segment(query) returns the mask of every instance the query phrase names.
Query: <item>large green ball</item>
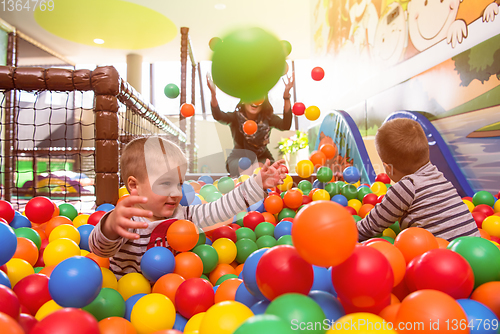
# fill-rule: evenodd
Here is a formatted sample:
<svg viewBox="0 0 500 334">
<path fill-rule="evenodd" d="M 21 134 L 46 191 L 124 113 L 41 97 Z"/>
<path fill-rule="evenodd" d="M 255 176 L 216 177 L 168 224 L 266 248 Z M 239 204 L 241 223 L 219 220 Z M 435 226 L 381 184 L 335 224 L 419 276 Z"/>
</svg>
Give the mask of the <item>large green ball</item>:
<svg viewBox="0 0 500 334">
<path fill-rule="evenodd" d="M 275 227 L 272 223 L 267 222 L 263 222 L 259 224 L 258 224 L 255 229 L 255 234 L 258 240 L 261 236 L 268 235 L 273 236 Z"/>
<path fill-rule="evenodd" d="M 474 274 L 474 288 L 487 282 L 500 280 L 500 249 L 491 242 L 489 240 L 478 237 L 459 237 L 450 242 L 447 248 L 463 256 L 471 266 Z"/>
<path fill-rule="evenodd" d="M 290 324 L 285 321 L 274 315 L 260 314 L 249 318 L 236 329 L 233 334 L 249 334 L 262 333 L 285 334 L 291 334 L 295 333 L 292 329 Z"/>
<path fill-rule="evenodd" d="M 73 221 L 74 218 L 78 216 L 78 212 L 77 210 L 72 204 L 68 203 L 63 203 L 58 206 L 60 214 L 58 215 L 63 216 L 64 216 L 68 218 Z"/>
<path fill-rule="evenodd" d="M 495 203 L 495 198 L 490 192 L 486 191 L 479 191 L 474 194 L 472 199 L 473 201 L 474 206 L 476 206 L 482 204 L 489 205 L 487 206 L 493 207 Z"/>
<path fill-rule="evenodd" d="M 269 235 L 264 235 L 257 239 L 256 244 L 259 249 L 263 248 L 268 247 L 270 248 L 275 246 L 277 242 L 275 238 L 273 236 Z"/>
<path fill-rule="evenodd" d="M 249 228 L 245 227 L 240 227 L 242 228 L 237 229 L 235 233 L 236 233 L 237 240 L 245 239 L 249 239 L 255 242 L 257 238 L 255 232 Z"/>
<path fill-rule="evenodd" d="M 328 167 L 324 166 L 322 167 L 320 167 L 317 172 L 317 178 L 319 181 L 324 183 L 329 182 L 332 180 L 333 174 L 332 170 Z"/>
<path fill-rule="evenodd" d="M 249 256 L 255 251 L 259 249 L 255 241 L 254 241 L 250 239 L 244 238 L 239 240 L 235 243 L 237 250 L 236 261 L 239 263 L 244 263 L 248 257 Z"/>
<path fill-rule="evenodd" d="M 250 102 L 262 99 L 266 96 L 270 89 L 274 87 L 284 72 L 286 67 L 286 57 L 285 50 L 282 43 L 277 37 L 261 28 L 254 27 L 234 30 L 226 36 L 222 38 L 223 42 L 218 44 L 213 54 L 212 59 L 212 74 L 214 82 L 221 90 L 227 94 L 241 99 L 246 102 Z"/>
<path fill-rule="evenodd" d="M 218 190 L 223 194 L 225 194 L 229 192 L 234 189 L 234 182 L 232 178 L 230 177 L 223 177 L 221 178 L 220 178 L 217 184 Z"/>
<path fill-rule="evenodd" d="M 81 309 L 90 313 L 99 321 L 109 317 L 125 317 L 125 302 L 122 296 L 117 290 L 109 288 L 102 288 L 98 295 L 91 303 Z"/>
<path fill-rule="evenodd" d="M 203 265 L 203 273 L 209 273 L 215 269 L 215 268 L 218 264 L 219 257 L 217 252 L 212 246 L 204 244 L 205 245 L 200 245 L 195 247 L 192 251 L 194 253 L 198 255 L 202 261 Z"/>
</svg>

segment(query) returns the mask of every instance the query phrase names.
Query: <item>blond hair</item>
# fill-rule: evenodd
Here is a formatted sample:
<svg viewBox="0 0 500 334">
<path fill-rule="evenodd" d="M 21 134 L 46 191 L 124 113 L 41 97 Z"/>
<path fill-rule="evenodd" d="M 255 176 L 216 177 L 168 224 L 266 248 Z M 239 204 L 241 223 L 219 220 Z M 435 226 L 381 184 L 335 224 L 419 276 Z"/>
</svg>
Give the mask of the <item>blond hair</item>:
<svg viewBox="0 0 500 334">
<path fill-rule="evenodd" d="M 129 142 L 122 151 L 120 162 L 120 174 L 122 181 L 126 184 L 129 177 L 134 176 L 140 181 L 144 181 L 148 178 L 157 177 L 169 170 L 181 166 L 187 170 L 187 160 L 184 154 L 176 144 L 163 138 L 155 136 L 143 137 L 137 138 Z"/>
<path fill-rule="evenodd" d="M 378 130 L 375 137 L 375 143 L 377 151 L 382 161 L 387 164 L 391 165 L 396 169 L 406 174 L 412 174 L 429 161 L 429 150 L 427 138 L 423 129 L 419 123 L 413 120 L 404 118 L 400 118 L 385 122 Z"/>
</svg>

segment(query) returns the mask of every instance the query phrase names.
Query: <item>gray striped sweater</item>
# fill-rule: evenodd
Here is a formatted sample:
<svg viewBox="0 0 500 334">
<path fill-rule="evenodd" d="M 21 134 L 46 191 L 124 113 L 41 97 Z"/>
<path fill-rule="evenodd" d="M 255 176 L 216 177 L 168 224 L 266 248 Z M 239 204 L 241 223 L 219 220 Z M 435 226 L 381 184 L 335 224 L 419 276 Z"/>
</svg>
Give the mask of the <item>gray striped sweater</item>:
<svg viewBox="0 0 500 334">
<path fill-rule="evenodd" d="M 413 174 L 404 176 L 401 180 L 390 187 L 381 202 L 374 207 L 365 218 L 357 222 L 357 226 L 359 234 L 359 240 L 363 241 L 380 233 L 398 220 L 402 230 L 409 227 L 419 227 L 430 231 L 433 235 L 450 241 L 461 236 L 481 236 L 474 220 L 466 205 L 460 197 L 453 186 L 436 167 L 429 162 Z"/>
<path fill-rule="evenodd" d="M 91 252 L 101 257 L 110 258 L 110 269 L 119 280 L 124 275 L 128 273 L 141 273 L 140 264 L 141 259 L 147 249 L 152 233 L 164 220 L 155 221 L 151 222 L 142 217 L 132 217 L 134 221 L 148 222 L 149 226 L 144 229 L 130 230 L 140 235 L 140 239 L 132 240 L 123 238 L 119 238 L 115 240 L 110 240 L 102 234 L 101 226 L 111 211 L 102 217 L 89 236 L 89 245 Z M 191 221 L 196 225 L 202 228 L 226 221 L 230 219 L 240 212 L 246 211 L 249 206 L 263 199 L 265 194 L 262 188 L 258 183 L 254 175 L 230 192 L 226 194 L 216 201 L 200 205 L 186 206 L 179 206 L 174 212 L 173 216 L 166 218 L 186 219 Z"/>
</svg>

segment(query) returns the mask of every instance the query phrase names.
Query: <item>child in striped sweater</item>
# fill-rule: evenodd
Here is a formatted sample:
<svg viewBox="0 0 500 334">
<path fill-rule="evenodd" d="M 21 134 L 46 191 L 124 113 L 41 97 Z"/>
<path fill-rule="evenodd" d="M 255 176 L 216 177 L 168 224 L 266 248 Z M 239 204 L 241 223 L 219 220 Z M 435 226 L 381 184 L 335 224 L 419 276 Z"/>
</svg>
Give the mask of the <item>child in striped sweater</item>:
<svg viewBox="0 0 500 334">
<path fill-rule="evenodd" d="M 375 138 L 376 149 L 382 161 L 387 175 L 396 183 L 388 189 L 381 202 L 374 207 L 365 218 L 357 222 L 360 241 L 373 237 L 397 221 L 402 229 L 410 227 L 419 227 L 430 231 L 433 235 L 450 241 L 461 236 L 481 236 L 473 217 L 453 186 L 429 160 L 429 150 L 428 143 L 425 133 L 419 123 L 410 119 L 394 119 L 385 123 L 379 128 Z"/>
<path fill-rule="evenodd" d="M 282 166 L 283 160 L 278 161 L 271 165 L 269 159 L 257 174 L 251 177 L 233 190 L 214 202 L 190 206 L 179 206 L 182 196 L 182 187 L 187 169 L 187 159 L 177 145 L 157 136 L 146 138 L 139 138 L 130 142 L 123 150 L 120 163 L 120 172 L 130 195 L 118 203 L 114 209 L 103 216 L 92 232 L 89 238 L 89 249 L 98 256 L 110 258 L 110 269 L 118 279 L 128 273 L 141 273 L 140 262 L 146 250 L 159 243 L 167 247 L 164 231 L 168 223 L 167 219 L 187 219 L 205 230 L 215 224 L 227 221 L 239 212 L 244 211 L 251 205 L 263 199 L 267 193 L 267 189 L 282 184 L 286 174 L 286 167 Z"/>
</svg>

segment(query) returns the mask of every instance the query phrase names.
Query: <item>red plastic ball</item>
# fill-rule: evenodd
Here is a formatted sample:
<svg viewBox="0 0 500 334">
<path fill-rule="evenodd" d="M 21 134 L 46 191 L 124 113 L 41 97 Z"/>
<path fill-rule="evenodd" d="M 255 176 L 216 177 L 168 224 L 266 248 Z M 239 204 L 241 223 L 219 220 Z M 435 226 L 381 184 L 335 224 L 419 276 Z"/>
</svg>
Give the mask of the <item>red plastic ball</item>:
<svg viewBox="0 0 500 334">
<path fill-rule="evenodd" d="M 378 196 L 377 201 L 377 203 L 381 203 L 382 199 L 384 198 L 385 194 Z"/>
<path fill-rule="evenodd" d="M 183 103 L 181 107 L 180 108 L 180 112 L 183 117 L 190 117 L 194 115 L 195 113 L 195 107 L 191 104 L 187 103 Z"/>
<path fill-rule="evenodd" d="M 12 206 L 10 202 L 4 200 L 0 200 L 0 217 L 5 219 L 7 222 L 8 223 L 12 222 L 13 219 L 15 215 L 15 211 Z"/>
<path fill-rule="evenodd" d="M 482 212 L 480 211 L 476 211 L 478 212 L 472 212 L 472 215 L 478 228 L 482 228 L 482 224 L 484 220 L 485 220 L 487 216 Z"/>
<path fill-rule="evenodd" d="M 255 230 L 256 226 L 261 223 L 265 221 L 265 218 L 260 212 L 256 211 L 249 211 L 243 218 L 243 223 L 244 227 L 247 227 L 251 229 L 251 230 Z"/>
<path fill-rule="evenodd" d="M 325 74 L 324 70 L 320 67 L 314 67 L 311 72 L 311 76 L 313 80 L 318 81 L 322 80 L 323 79 Z"/>
<path fill-rule="evenodd" d="M 353 207 L 347 206 L 344 208 L 352 214 L 350 215 L 357 215 L 357 212 Z"/>
<path fill-rule="evenodd" d="M 493 208 L 488 205 L 484 204 L 480 204 L 476 206 L 475 206 L 472 212 L 480 212 L 486 215 L 487 217 L 492 215 L 495 213 L 493 209 Z"/>
<path fill-rule="evenodd" d="M 357 307 L 367 308 L 372 307 L 386 300 L 390 295 L 393 286 L 394 278 L 392 267 L 386 257 L 378 250 L 374 248 L 358 245 L 352 254 L 348 259 L 337 266 L 333 267 L 331 271 L 332 281 L 339 298 Z"/>
<path fill-rule="evenodd" d="M 258 263 L 256 269 L 256 278 L 257 286 L 265 297 L 272 300 L 281 295 L 287 293 L 298 293 L 306 295 L 308 294 L 312 286 L 314 278 L 314 273 L 312 265 L 304 260 L 293 246 L 285 245 L 280 245 L 272 248 L 263 254 Z"/>
<path fill-rule="evenodd" d="M 257 123 L 255 121 L 251 120 L 248 120 L 244 122 L 243 126 L 243 130 L 246 134 L 251 135 L 252 135 L 257 131 L 258 127 Z"/>
<path fill-rule="evenodd" d="M 33 315 L 25 313 L 21 313 L 19 316 L 18 322 L 19 324 L 23 329 L 25 333 L 30 333 L 31 331 L 38 322 L 38 321 Z"/>
<path fill-rule="evenodd" d="M 202 278 L 190 278 L 179 285 L 175 297 L 175 303 L 177 312 L 187 319 L 188 319 L 198 313 L 207 311 L 214 303 L 214 292 L 210 283 Z"/>
<path fill-rule="evenodd" d="M 96 211 L 90 215 L 88 219 L 87 223 L 91 225 L 97 225 L 104 214 L 106 214 L 106 212 L 104 211 Z"/>
<path fill-rule="evenodd" d="M 391 180 L 389 176 L 385 173 L 378 173 L 375 179 L 376 182 L 381 182 L 385 184 L 390 184 L 391 182 Z"/>
<path fill-rule="evenodd" d="M 302 198 L 302 205 L 305 205 L 312 202 L 312 200 L 309 196 L 303 195 Z"/>
<path fill-rule="evenodd" d="M 304 104 L 300 102 L 295 102 L 292 108 L 293 115 L 300 116 L 304 114 L 306 108 Z"/>
<path fill-rule="evenodd" d="M 89 313 L 80 309 L 72 308 L 63 308 L 63 309 L 55 311 L 44 318 L 35 325 L 30 334 L 69 334 L 67 333 L 76 334 L 100 334 L 100 332 L 97 320 Z"/>
<path fill-rule="evenodd" d="M 213 242 L 220 238 L 227 238 L 235 242 L 237 241 L 236 233 L 234 229 L 229 226 L 221 226 L 213 231 L 212 234 L 212 242 Z"/>
<path fill-rule="evenodd" d="M 372 193 L 367 193 L 363 198 L 363 204 L 370 204 L 374 206 L 378 203 L 378 197 L 376 194 Z"/>
<path fill-rule="evenodd" d="M 409 263 L 405 279 L 408 287 L 412 292 L 417 290 L 428 289 L 438 290 L 446 293 L 456 299 L 468 298 L 474 287 L 474 274 L 470 265 L 460 254 L 448 249 L 432 249 L 415 258 Z"/>
<path fill-rule="evenodd" d="M 19 316 L 21 308 L 20 302 L 17 296 L 14 291 L 4 285 L 0 285 L 0 312 L 5 314 L 9 316 L 15 320 L 17 320 Z"/>
<path fill-rule="evenodd" d="M 53 216 L 55 210 L 55 206 L 53 202 L 48 198 L 42 196 L 38 196 L 28 201 L 25 208 L 25 213 L 27 218 L 32 222 L 37 224 L 41 224 L 46 222 L 50 220 Z"/>
<path fill-rule="evenodd" d="M 48 287 L 49 279 L 47 276 L 40 274 L 31 274 L 21 279 L 15 286 L 13 290 L 19 298 L 20 303 L 26 307 L 31 315 L 36 315 L 36 313 L 43 304 L 52 299 Z"/>
<path fill-rule="evenodd" d="M 232 223 L 231 222 L 230 227 L 235 231 L 240 228 L 242 227 L 236 223 Z"/>
</svg>

